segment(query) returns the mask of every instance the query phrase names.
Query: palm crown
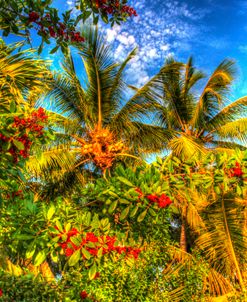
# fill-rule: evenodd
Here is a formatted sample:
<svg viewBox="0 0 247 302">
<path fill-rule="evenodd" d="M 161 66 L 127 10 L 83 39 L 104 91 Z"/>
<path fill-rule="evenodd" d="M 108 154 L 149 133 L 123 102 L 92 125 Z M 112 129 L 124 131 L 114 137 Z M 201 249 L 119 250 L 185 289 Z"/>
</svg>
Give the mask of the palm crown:
<svg viewBox="0 0 247 302">
<path fill-rule="evenodd" d="M 204 74 L 193 66 L 192 58 L 190 58 L 186 64 L 174 65 L 174 59 L 168 60 L 163 68 L 168 69 L 170 65 L 170 72 L 162 73 L 163 83 L 163 96 L 156 104 L 157 115 L 155 117 L 159 122 L 160 126 L 167 130 L 168 138 L 167 148 L 171 150 L 176 156 L 189 157 L 203 153 L 208 149 L 213 148 L 220 150 L 225 149 L 231 149 L 237 147 L 242 149 L 247 137 L 247 123 L 246 112 L 247 98 L 243 97 L 225 106 L 227 102 L 227 94 L 228 94 L 235 75 L 234 61 L 228 60 L 224 60 L 215 70 L 209 78 L 201 93 L 198 93 L 198 89 L 197 84 L 206 77 Z"/>
<path fill-rule="evenodd" d="M 75 177 L 82 179 L 82 173 L 86 172 L 85 165 L 91 161 L 103 170 L 111 166 L 113 159 L 136 155 L 154 152 L 163 148 L 165 137 L 163 128 L 148 123 L 148 110 L 159 96 L 158 92 L 162 90 L 162 79 L 160 75 L 162 71 L 151 79 L 142 87 L 138 89 L 133 87 L 130 89 L 124 79 L 124 72 L 127 64 L 137 52 L 135 48 L 121 64 L 113 62 L 111 48 L 105 42 L 97 30 L 90 29 L 84 34 L 87 42 L 78 50 L 82 59 L 85 71 L 85 79 L 83 83 L 77 78 L 73 59 L 71 55 L 66 56 L 63 64 L 64 74 L 55 74 L 50 83 L 50 89 L 47 95 L 52 101 L 52 108 L 56 108 L 56 112 L 49 112 L 50 120 L 54 122 L 57 132 L 57 139 L 55 144 L 44 151 L 40 160 L 33 159 L 28 163 L 29 168 L 36 174 L 50 177 L 55 175 L 56 183 L 66 183 L 65 178 L 70 179 L 67 183 L 71 184 Z M 146 117 L 147 123 L 143 122 Z"/>
</svg>

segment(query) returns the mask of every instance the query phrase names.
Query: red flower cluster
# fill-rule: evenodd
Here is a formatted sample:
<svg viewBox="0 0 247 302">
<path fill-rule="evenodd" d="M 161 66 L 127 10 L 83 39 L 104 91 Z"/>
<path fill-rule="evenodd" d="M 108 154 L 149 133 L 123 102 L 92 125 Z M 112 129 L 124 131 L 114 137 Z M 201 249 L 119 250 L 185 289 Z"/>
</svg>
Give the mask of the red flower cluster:
<svg viewBox="0 0 247 302">
<path fill-rule="evenodd" d="M 100 9 L 104 12 L 110 15 L 113 15 L 126 14 L 130 16 L 137 16 L 137 12 L 131 7 L 127 5 L 120 5 L 120 4 L 119 0 L 95 0 L 95 4 L 96 8 Z"/>
<path fill-rule="evenodd" d="M 65 24 L 61 22 L 56 23 L 55 25 L 51 19 L 50 14 L 46 14 L 43 18 L 36 12 L 30 12 L 28 18 L 28 22 L 30 23 L 32 22 L 39 26 L 39 32 L 43 34 L 48 35 L 53 38 L 57 38 L 61 39 L 65 41 L 69 41 L 73 43 L 75 42 L 78 43 L 83 42 L 85 41 L 84 37 L 81 36 L 80 32 L 75 32 L 74 28 L 66 28 Z M 47 27 L 46 23 L 53 24 L 48 26 Z"/>
<path fill-rule="evenodd" d="M 88 293 L 84 290 L 80 292 L 80 298 L 82 299 L 86 299 L 88 297 Z"/>
<path fill-rule="evenodd" d="M 39 123 L 43 123 L 47 120 L 48 116 L 46 115 L 44 110 L 43 108 L 39 108 L 37 111 L 33 112 L 32 111 L 31 117 L 25 118 L 14 117 L 14 122 L 13 127 L 17 127 L 20 129 L 18 130 L 23 130 L 25 128 L 31 132 L 35 132 L 37 136 L 41 136 L 43 134 L 42 129 L 43 131 L 44 126 L 39 124 Z"/>
<path fill-rule="evenodd" d="M 28 14 L 30 15 L 29 16 L 28 21 L 31 22 L 36 22 L 40 17 L 38 13 L 36 12 L 32 12 Z"/>
<path fill-rule="evenodd" d="M 43 108 L 40 108 L 36 111 L 32 112 L 31 116 L 27 118 L 23 118 L 17 117 L 14 118 L 14 122 L 12 126 L 17 129 L 17 134 L 11 137 L 7 137 L 0 133 L 0 141 L 5 142 L 9 142 L 11 143 L 10 147 L 8 151 L 13 157 L 15 163 L 18 162 L 18 157 L 26 158 L 29 156 L 29 152 L 32 144 L 32 142 L 28 136 L 29 133 L 36 137 L 40 137 L 43 133 L 44 123 L 48 118 Z M 19 150 L 16 145 L 17 145 L 16 140 L 22 143 L 24 147 L 24 150 Z M 26 133 L 22 134 L 25 130 Z"/>
<path fill-rule="evenodd" d="M 138 203 L 140 200 L 140 198 L 145 197 L 151 202 L 153 203 L 157 203 L 160 208 L 164 208 L 170 205 L 172 202 L 171 200 L 167 195 L 163 194 L 161 196 L 157 196 L 155 193 L 144 196 L 144 195 L 140 188 L 136 188 L 135 190 L 138 194 L 139 192 L 138 199 Z"/>
<path fill-rule="evenodd" d="M 20 197 L 23 197 L 23 191 L 21 190 L 19 190 L 15 192 L 10 193 L 12 194 L 7 194 L 6 198 L 7 196 L 7 200 L 8 199 L 12 197 L 13 198 L 22 196 Z"/>
<path fill-rule="evenodd" d="M 241 177 L 243 174 L 243 172 L 239 163 L 237 161 L 235 164 L 235 167 L 230 169 L 230 177 Z"/>
<path fill-rule="evenodd" d="M 0 298 L 3 294 L 3 292 L 1 288 L 0 289 Z"/>
<path fill-rule="evenodd" d="M 139 203 L 140 199 L 140 198 L 144 197 L 144 195 L 140 188 L 135 188 L 135 190 L 138 194 L 139 193 L 137 202 L 138 201 Z"/>
<path fill-rule="evenodd" d="M 103 255 L 114 251 L 120 254 L 124 253 L 128 256 L 132 256 L 137 259 L 141 250 L 137 248 L 117 246 L 115 247 L 116 237 L 106 236 L 107 237 L 101 236 L 97 237 L 94 233 L 90 232 L 86 233 L 86 236 L 82 240 L 79 246 L 75 245 L 71 240 L 71 237 L 78 235 L 80 233 L 75 227 L 66 233 L 66 231 L 60 232 L 59 236 L 62 241 L 63 235 L 67 234 L 67 240 L 64 242 L 58 242 L 59 246 L 63 249 L 67 257 L 71 256 L 75 251 L 83 247 L 93 256 L 97 256 L 99 250 L 102 246 L 103 251 Z M 94 243 L 96 247 L 90 247 L 86 246 L 90 243 Z M 58 230 L 57 226 L 54 228 Z"/>
<path fill-rule="evenodd" d="M 163 194 L 160 196 L 155 195 L 157 194 L 151 194 L 147 196 L 147 198 L 150 202 L 157 203 L 160 208 L 164 208 L 170 205 L 172 202 L 171 200 L 167 195 Z"/>
<path fill-rule="evenodd" d="M 127 13 L 130 17 L 134 16 L 138 16 L 136 10 L 133 8 L 127 5 L 124 5 L 121 10 L 122 13 Z"/>
</svg>

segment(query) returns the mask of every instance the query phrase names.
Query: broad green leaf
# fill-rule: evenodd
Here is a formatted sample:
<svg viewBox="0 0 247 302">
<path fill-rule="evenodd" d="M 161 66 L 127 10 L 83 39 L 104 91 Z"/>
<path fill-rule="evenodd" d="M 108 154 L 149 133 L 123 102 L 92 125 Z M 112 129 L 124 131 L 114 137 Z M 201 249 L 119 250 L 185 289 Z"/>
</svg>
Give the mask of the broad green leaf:
<svg viewBox="0 0 247 302">
<path fill-rule="evenodd" d="M 154 217 L 158 214 L 150 207 L 149 210 L 148 210 L 150 215 Z"/>
<path fill-rule="evenodd" d="M 111 215 L 115 210 L 118 204 L 118 200 L 116 200 L 112 202 L 108 210 L 108 211 Z"/>
<path fill-rule="evenodd" d="M 44 250 L 43 250 L 39 252 L 38 253 L 35 258 L 34 261 L 34 266 L 38 266 L 44 262 L 46 258 L 46 254 Z"/>
<path fill-rule="evenodd" d="M 86 226 L 89 226 L 91 222 L 91 218 L 92 218 L 91 212 L 87 212 L 86 214 L 85 223 Z"/>
<path fill-rule="evenodd" d="M 58 263 L 59 258 L 57 252 L 55 251 L 54 250 L 51 254 L 51 258 L 53 262 Z"/>
<path fill-rule="evenodd" d="M 130 204 L 130 201 L 129 201 L 125 199 L 121 199 L 119 200 L 120 204 Z"/>
<path fill-rule="evenodd" d="M 24 144 L 21 142 L 17 140 L 13 139 L 13 142 L 15 146 L 16 146 L 18 150 L 24 150 L 25 148 Z"/>
<path fill-rule="evenodd" d="M 10 104 L 10 112 L 13 113 L 16 111 L 16 104 L 14 100 L 12 100 Z"/>
<path fill-rule="evenodd" d="M 56 210 L 55 206 L 53 205 L 52 204 L 48 210 L 47 215 L 47 219 L 50 220 L 54 214 Z"/>
<path fill-rule="evenodd" d="M 81 251 L 84 257 L 88 260 L 91 258 L 91 254 L 88 252 L 90 251 L 88 251 L 84 248 L 82 248 Z"/>
<path fill-rule="evenodd" d="M 23 234 L 17 234 L 13 236 L 15 240 L 16 239 L 21 240 L 27 240 L 32 239 L 35 237 L 33 235 Z"/>
<path fill-rule="evenodd" d="M 131 207 L 127 207 L 121 212 L 120 219 L 120 220 L 124 220 L 127 216 L 129 212 L 130 208 Z"/>
<path fill-rule="evenodd" d="M 80 235 L 78 236 L 74 236 L 70 237 L 71 242 L 77 246 L 77 247 L 81 245 L 81 236 Z"/>
<path fill-rule="evenodd" d="M 116 178 L 119 180 L 123 183 L 131 187 L 135 187 L 134 186 L 130 181 L 123 177 L 120 176 Z"/>
<path fill-rule="evenodd" d="M 80 250 L 78 250 L 74 252 L 70 257 L 68 261 L 68 265 L 71 266 L 73 266 L 77 264 L 80 259 Z"/>
<path fill-rule="evenodd" d="M 27 250 L 26 253 L 26 258 L 31 258 L 34 254 L 36 249 L 36 245 L 31 244 Z"/>
<path fill-rule="evenodd" d="M 63 228 L 60 222 L 60 221 L 57 220 L 56 223 L 56 225 L 60 232 L 63 232 Z"/>
<path fill-rule="evenodd" d="M 137 214 L 139 207 L 138 205 L 136 206 L 131 210 L 130 217 L 133 217 Z"/>
<path fill-rule="evenodd" d="M 139 222 L 143 221 L 147 213 L 147 209 L 144 211 L 138 216 L 137 221 Z"/>
<path fill-rule="evenodd" d="M 94 279 L 95 276 L 97 272 L 97 267 L 96 263 L 94 263 L 89 270 L 89 278 L 90 280 Z"/>
<path fill-rule="evenodd" d="M 71 223 L 67 223 L 65 226 L 65 231 L 68 232 L 71 228 Z"/>
</svg>

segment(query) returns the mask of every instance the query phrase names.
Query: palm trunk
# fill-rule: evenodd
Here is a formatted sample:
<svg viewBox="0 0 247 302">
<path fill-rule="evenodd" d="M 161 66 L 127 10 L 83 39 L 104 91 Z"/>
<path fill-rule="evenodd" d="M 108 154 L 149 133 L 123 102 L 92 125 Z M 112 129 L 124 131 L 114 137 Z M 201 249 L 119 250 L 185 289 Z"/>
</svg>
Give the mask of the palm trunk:
<svg viewBox="0 0 247 302">
<path fill-rule="evenodd" d="M 181 228 L 180 239 L 180 247 L 182 251 L 187 252 L 187 245 L 186 230 L 186 223 L 183 217 L 182 220 Z"/>
</svg>

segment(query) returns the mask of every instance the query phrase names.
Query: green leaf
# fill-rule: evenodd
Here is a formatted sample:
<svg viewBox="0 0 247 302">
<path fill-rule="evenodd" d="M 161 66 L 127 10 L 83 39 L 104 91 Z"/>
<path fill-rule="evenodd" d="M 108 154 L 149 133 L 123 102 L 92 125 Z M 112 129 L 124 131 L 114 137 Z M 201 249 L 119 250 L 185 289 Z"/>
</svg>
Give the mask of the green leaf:
<svg viewBox="0 0 247 302">
<path fill-rule="evenodd" d="M 65 230 L 67 234 L 71 228 L 71 223 L 67 223 L 65 226 Z"/>
<path fill-rule="evenodd" d="M 139 222 L 143 221 L 147 213 L 147 209 L 144 211 L 138 216 L 137 221 Z"/>
<path fill-rule="evenodd" d="M 21 142 L 17 140 L 13 139 L 13 142 L 15 146 L 16 146 L 18 150 L 24 150 L 25 148 L 24 144 Z"/>
<path fill-rule="evenodd" d="M 35 237 L 33 235 L 23 234 L 17 234 L 13 236 L 15 240 L 16 239 L 21 240 L 27 240 L 32 239 Z"/>
<path fill-rule="evenodd" d="M 53 262 L 58 263 L 59 258 L 57 252 L 55 251 L 54 250 L 51 254 L 51 258 Z"/>
<path fill-rule="evenodd" d="M 158 214 L 150 207 L 149 210 L 148 210 L 150 215 L 154 217 Z"/>
<path fill-rule="evenodd" d="M 116 200 L 112 202 L 108 210 L 108 211 L 111 215 L 115 210 L 118 204 L 118 200 Z"/>
<path fill-rule="evenodd" d="M 132 210 L 130 214 L 130 217 L 134 217 L 137 213 L 139 208 L 138 204 L 137 206 L 135 206 Z"/>
<path fill-rule="evenodd" d="M 68 261 L 68 265 L 71 266 L 73 266 L 77 264 L 80 259 L 80 250 L 78 250 L 74 252 L 70 257 Z"/>
<path fill-rule="evenodd" d="M 78 236 L 74 236 L 70 237 L 71 242 L 77 246 L 78 248 L 81 244 L 81 237 L 79 234 Z"/>
<path fill-rule="evenodd" d="M 120 220 L 124 220 L 126 218 L 129 213 L 130 207 L 125 208 L 123 211 L 122 211 L 120 216 Z"/>
<path fill-rule="evenodd" d="M 129 201 L 125 199 L 121 199 L 118 201 L 122 204 L 130 204 L 130 201 Z"/>
<path fill-rule="evenodd" d="M 91 212 L 87 212 L 86 214 L 85 223 L 86 226 L 89 226 L 91 222 L 91 218 L 92 218 Z"/>
<path fill-rule="evenodd" d="M 90 280 L 94 279 L 95 276 L 97 272 L 97 266 L 95 262 L 90 269 L 89 272 L 89 278 Z"/>
<path fill-rule="evenodd" d="M 38 266 L 44 262 L 46 258 L 46 254 L 44 250 L 40 251 L 36 256 L 34 262 L 34 266 Z"/>
<path fill-rule="evenodd" d="M 91 254 L 84 248 L 81 249 L 81 250 L 84 257 L 88 260 L 91 258 Z"/>
<path fill-rule="evenodd" d="M 26 258 L 31 258 L 34 254 L 36 249 L 36 245 L 31 244 L 27 250 L 26 253 Z"/>
<path fill-rule="evenodd" d="M 56 225 L 60 232 L 63 232 L 63 228 L 60 222 L 57 220 L 56 223 Z"/>
<path fill-rule="evenodd" d="M 119 176 L 120 177 L 117 177 L 118 180 L 127 185 L 131 187 L 135 187 L 134 186 L 130 181 L 123 177 Z"/>
<path fill-rule="evenodd" d="M 47 219 L 50 220 L 54 214 L 56 210 L 56 209 L 54 205 L 51 205 L 47 213 Z"/>
<path fill-rule="evenodd" d="M 12 100 L 10 104 L 10 112 L 12 113 L 16 112 L 16 104 L 14 100 Z"/>
<path fill-rule="evenodd" d="M 57 46 L 53 48 L 50 52 L 50 54 L 53 54 L 54 53 L 59 49 L 60 45 L 57 45 Z"/>
</svg>

